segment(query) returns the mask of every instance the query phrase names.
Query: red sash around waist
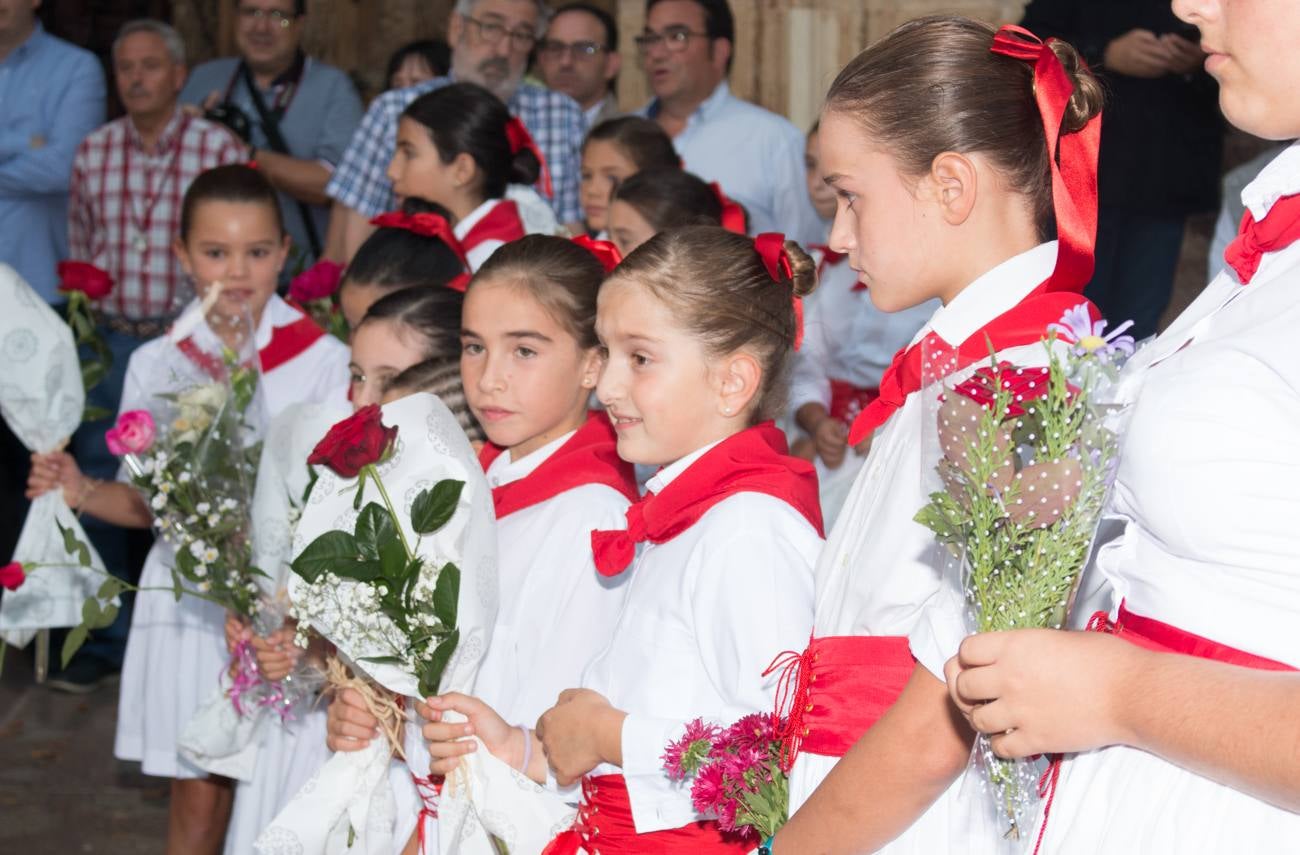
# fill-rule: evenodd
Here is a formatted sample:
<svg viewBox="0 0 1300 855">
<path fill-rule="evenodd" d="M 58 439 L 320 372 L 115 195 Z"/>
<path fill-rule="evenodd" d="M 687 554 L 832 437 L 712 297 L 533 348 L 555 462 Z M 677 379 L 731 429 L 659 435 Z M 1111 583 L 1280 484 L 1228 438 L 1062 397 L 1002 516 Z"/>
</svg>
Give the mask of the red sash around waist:
<svg viewBox="0 0 1300 855">
<path fill-rule="evenodd" d="M 1177 653 L 1260 670 L 1293 671 L 1298 670 L 1290 665 L 1242 651 L 1199 636 L 1154 619 L 1134 614 L 1122 602 L 1116 620 L 1111 622 L 1102 611 L 1094 617 L 1088 628 L 1109 632 L 1143 648 L 1159 652 Z M 1104 627 L 1096 624 L 1105 621 Z"/>
<path fill-rule="evenodd" d="M 863 388 L 855 386 L 847 381 L 830 378 L 831 400 L 829 411 L 831 417 L 847 425 L 851 423 L 862 410 L 879 396 L 879 388 Z"/>
<path fill-rule="evenodd" d="M 837 636 L 811 639 L 802 655 L 789 651 L 777 657 L 764 675 L 783 669 L 777 689 L 777 716 L 785 719 L 782 731 L 781 766 L 788 772 L 800 750 L 830 757 L 841 757 L 895 702 L 912 675 L 915 665 L 906 636 Z"/>
<path fill-rule="evenodd" d="M 653 852 L 660 855 L 741 855 L 754 849 L 754 842 L 734 836 L 725 837 L 715 821 L 697 821 L 676 829 L 637 834 L 626 785 L 622 775 L 604 775 L 584 778 L 582 784 L 583 796 L 575 826 L 557 836 L 543 851 L 543 855 L 574 855 L 598 852 L 602 855 L 628 855 Z"/>
</svg>

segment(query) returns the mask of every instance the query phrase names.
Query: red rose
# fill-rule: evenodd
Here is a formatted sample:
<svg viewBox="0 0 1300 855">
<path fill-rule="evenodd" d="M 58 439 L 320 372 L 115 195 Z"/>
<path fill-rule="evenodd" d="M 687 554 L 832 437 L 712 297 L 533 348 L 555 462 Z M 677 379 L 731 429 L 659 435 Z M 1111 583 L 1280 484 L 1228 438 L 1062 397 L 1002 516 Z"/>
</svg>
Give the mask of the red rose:
<svg viewBox="0 0 1300 855">
<path fill-rule="evenodd" d="M 321 260 L 292 279 L 289 288 L 289 294 L 292 299 L 300 304 L 326 299 L 332 296 L 338 287 L 343 267 L 337 263 L 327 260 Z"/>
<path fill-rule="evenodd" d="M 11 591 L 16 591 L 25 581 L 26 575 L 22 564 L 18 562 L 13 562 L 0 568 L 0 586 Z"/>
<path fill-rule="evenodd" d="M 326 465 L 344 478 L 355 478 L 363 467 L 376 463 L 383 459 L 395 441 L 398 431 L 397 427 L 386 427 L 382 422 L 382 414 L 379 405 L 369 405 L 359 410 L 350 417 L 332 427 L 327 434 L 316 446 L 308 460 L 311 465 Z"/>
<path fill-rule="evenodd" d="M 59 290 L 65 292 L 83 292 L 90 300 L 98 300 L 110 295 L 115 282 L 108 273 L 94 265 L 88 263 L 75 261 L 59 262 L 56 269 L 60 280 Z"/>
<path fill-rule="evenodd" d="M 1007 414 L 1008 419 L 1025 414 L 1025 404 L 1046 396 L 1049 390 L 1050 370 L 1045 367 L 1021 368 L 1002 361 L 998 366 L 997 372 L 988 367 L 981 368 L 965 381 L 957 386 L 954 391 L 990 410 L 994 404 L 996 385 L 1000 380 L 1002 388 L 1012 393 Z"/>
</svg>

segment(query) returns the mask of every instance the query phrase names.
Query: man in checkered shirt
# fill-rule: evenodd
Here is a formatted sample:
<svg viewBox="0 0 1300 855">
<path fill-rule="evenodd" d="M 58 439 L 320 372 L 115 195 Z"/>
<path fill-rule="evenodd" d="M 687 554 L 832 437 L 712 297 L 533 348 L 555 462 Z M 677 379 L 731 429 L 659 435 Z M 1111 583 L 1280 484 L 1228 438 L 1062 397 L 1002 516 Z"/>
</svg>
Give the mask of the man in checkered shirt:
<svg viewBox="0 0 1300 855">
<path fill-rule="evenodd" d="M 88 395 L 88 403 L 117 412 L 129 356 L 141 343 L 162 333 L 173 316 L 193 297 L 193 289 L 171 248 L 178 234 L 182 197 L 195 176 L 212 167 L 245 160 L 246 147 L 225 127 L 187 114 L 178 108 L 178 97 L 187 76 L 183 42 L 172 27 L 154 20 L 135 20 L 123 26 L 111 50 L 116 84 L 127 115 L 96 129 L 80 144 L 73 163 L 68 214 L 69 258 L 102 267 L 115 280 L 114 292 L 99 302 L 100 330 L 114 355 L 112 370 Z M 125 607 L 111 629 L 98 631 L 65 671 L 50 678 L 49 686 L 70 691 L 89 691 L 120 666 L 130 616 Z M 118 466 L 102 439 L 112 420 L 84 424 L 72 440 L 82 470 L 97 477 L 112 478 Z M 128 577 L 128 551 L 124 531 L 86 521 L 87 529 L 110 570 Z"/>
<path fill-rule="evenodd" d="M 394 197 L 386 171 L 394 153 L 398 121 L 403 110 L 419 96 L 455 81 L 479 83 L 494 92 L 526 126 L 546 158 L 555 188 L 552 206 L 559 223 L 581 222 L 579 199 L 580 150 L 586 128 L 581 109 L 570 97 L 522 81 L 531 50 L 545 30 L 549 12 L 543 0 L 458 0 L 449 19 L 448 41 L 452 46 L 452 74 L 383 94 L 373 102 L 325 190 L 335 202 L 330 243 L 335 255 L 350 257 L 371 230 L 368 219 L 393 207 Z"/>
</svg>

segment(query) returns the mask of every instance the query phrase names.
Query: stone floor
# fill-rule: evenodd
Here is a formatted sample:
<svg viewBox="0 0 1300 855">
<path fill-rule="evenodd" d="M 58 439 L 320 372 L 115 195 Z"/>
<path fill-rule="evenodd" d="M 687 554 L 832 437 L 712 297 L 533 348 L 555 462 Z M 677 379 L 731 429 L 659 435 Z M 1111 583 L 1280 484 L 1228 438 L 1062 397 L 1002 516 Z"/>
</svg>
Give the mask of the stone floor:
<svg viewBox="0 0 1300 855">
<path fill-rule="evenodd" d="M 137 766 L 115 760 L 112 753 L 117 695 L 115 687 L 107 687 L 89 696 L 74 696 L 51 691 L 34 684 L 30 653 L 12 650 L 6 653 L 0 685 L 0 852 L 15 855 L 102 853 L 109 855 L 151 855 L 163 852 L 167 818 L 167 784 L 164 780 L 141 775 Z"/>
</svg>

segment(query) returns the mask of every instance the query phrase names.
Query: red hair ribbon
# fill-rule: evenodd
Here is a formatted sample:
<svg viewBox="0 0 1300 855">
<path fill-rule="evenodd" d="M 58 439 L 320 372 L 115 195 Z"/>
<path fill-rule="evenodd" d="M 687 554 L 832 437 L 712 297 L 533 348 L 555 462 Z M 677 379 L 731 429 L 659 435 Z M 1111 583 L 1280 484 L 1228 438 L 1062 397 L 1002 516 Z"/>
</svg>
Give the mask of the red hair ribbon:
<svg viewBox="0 0 1300 855">
<path fill-rule="evenodd" d="M 1033 64 L 1034 93 L 1043 122 L 1051 166 L 1053 203 L 1059 242 L 1057 263 L 1051 276 L 1040 288 L 1046 292 L 1058 291 L 1081 292 L 1093 274 L 1098 209 L 1097 166 L 1101 127 L 1101 115 L 1093 117 L 1078 133 L 1061 135 L 1061 128 L 1067 105 L 1073 92 L 1072 81 L 1050 46 L 1052 38 L 1045 42 L 1028 30 L 1013 24 L 998 29 L 991 47 L 993 53 Z"/>
<path fill-rule="evenodd" d="M 421 236 L 440 239 L 449 247 L 465 267 L 469 267 L 464 249 L 447 220 L 438 214 L 427 212 L 411 214 L 399 211 L 393 211 L 378 215 L 370 221 L 371 225 L 381 228 L 391 228 L 405 230 Z"/>
<path fill-rule="evenodd" d="M 461 293 L 465 293 L 472 278 L 472 274 L 467 271 L 455 276 L 446 283 L 446 287 L 450 289 Z"/>
<path fill-rule="evenodd" d="M 517 154 L 522 150 L 527 150 L 535 156 L 540 166 L 540 177 L 545 195 L 549 197 L 554 197 L 554 190 L 547 162 L 528 129 L 520 119 L 512 116 L 506 124 L 506 136 L 512 154 Z"/>
<path fill-rule="evenodd" d="M 744 210 L 740 205 L 725 194 L 718 182 L 711 182 L 710 185 L 722 209 L 721 220 L 721 226 L 725 229 L 734 233 L 743 235 L 747 233 Z"/>
<path fill-rule="evenodd" d="M 601 264 L 607 274 L 612 273 L 623 258 L 619 250 L 615 244 L 607 240 L 596 240 L 584 234 L 573 238 L 572 242 L 582 247 L 592 254 Z"/>
<path fill-rule="evenodd" d="M 790 279 L 793 294 L 793 269 L 789 255 L 785 248 L 785 234 L 770 231 L 754 237 L 754 247 L 773 281 L 779 284 Z M 792 306 L 795 318 L 795 329 L 794 350 L 800 350 L 803 337 L 803 310 L 801 297 L 794 295 L 792 299 Z"/>
</svg>

